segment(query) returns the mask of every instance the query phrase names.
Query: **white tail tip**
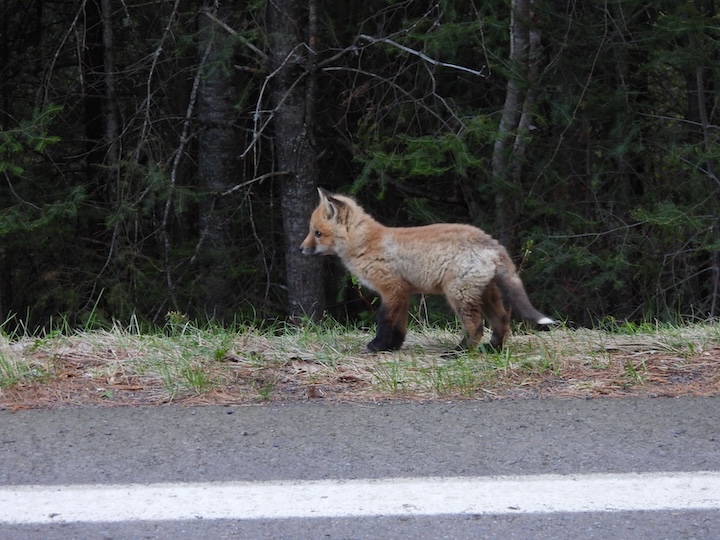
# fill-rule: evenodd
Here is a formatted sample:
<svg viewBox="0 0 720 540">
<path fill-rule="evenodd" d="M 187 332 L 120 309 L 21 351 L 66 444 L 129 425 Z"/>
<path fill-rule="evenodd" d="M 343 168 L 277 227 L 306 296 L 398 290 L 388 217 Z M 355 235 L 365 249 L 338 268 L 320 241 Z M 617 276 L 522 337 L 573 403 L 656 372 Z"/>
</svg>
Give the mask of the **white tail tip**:
<svg viewBox="0 0 720 540">
<path fill-rule="evenodd" d="M 556 321 L 548 317 L 543 317 L 537 321 L 537 324 L 542 325 L 550 325 L 555 324 Z"/>
</svg>

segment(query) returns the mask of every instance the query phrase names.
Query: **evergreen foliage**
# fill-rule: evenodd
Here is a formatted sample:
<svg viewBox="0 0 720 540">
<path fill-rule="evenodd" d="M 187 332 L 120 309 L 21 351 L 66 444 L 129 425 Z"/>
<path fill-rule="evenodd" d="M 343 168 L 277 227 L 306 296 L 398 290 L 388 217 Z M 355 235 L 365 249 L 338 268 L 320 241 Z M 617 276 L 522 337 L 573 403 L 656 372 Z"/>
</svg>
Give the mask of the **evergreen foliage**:
<svg viewBox="0 0 720 540">
<path fill-rule="evenodd" d="M 300 3 L 305 20 L 297 23 L 307 37 L 287 58 L 294 79 L 281 88 L 271 61 L 273 42 L 264 1 L 219 6 L 193 0 L 156 3 L 95 0 L 80 3 L 8 0 L 0 13 L 0 318 L 16 314 L 34 329 L 60 315 L 72 324 L 137 317 L 158 324 L 171 310 L 196 318 L 239 320 L 283 318 L 289 309 L 281 191 L 289 173 L 278 166 L 278 136 L 272 122 L 284 95 L 307 85 L 306 124 L 313 131 L 318 177 L 304 180 L 354 195 L 385 224 L 414 225 L 443 220 L 473 223 L 504 240 L 519 266 L 535 304 L 551 314 L 583 325 L 607 318 L 635 320 L 717 317 L 720 313 L 720 216 L 719 144 L 720 24 L 715 0 L 588 2 L 534 1 L 525 24 L 540 41 L 526 66 L 510 59 L 510 3 L 501 0 L 381 1 L 350 3 L 309 0 Z M 327 297 L 339 299 L 327 307 L 334 316 L 361 318 L 370 305 L 331 260 L 326 263 Z M 528 123 L 503 133 L 500 122 L 510 80 L 524 96 Z M 497 139 L 512 136 L 511 167 L 492 169 Z M 234 105 L 218 117 L 224 84 Z M 217 159 L 219 145 L 238 159 Z M 208 144 L 217 154 L 208 162 Z"/>
</svg>

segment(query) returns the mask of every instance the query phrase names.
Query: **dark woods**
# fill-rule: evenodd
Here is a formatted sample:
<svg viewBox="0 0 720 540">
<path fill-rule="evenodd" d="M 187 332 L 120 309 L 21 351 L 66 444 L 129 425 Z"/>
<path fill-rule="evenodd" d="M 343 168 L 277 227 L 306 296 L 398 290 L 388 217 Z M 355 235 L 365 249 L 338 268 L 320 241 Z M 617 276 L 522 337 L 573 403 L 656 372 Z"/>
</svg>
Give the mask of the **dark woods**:
<svg viewBox="0 0 720 540">
<path fill-rule="evenodd" d="M 333 2 L 317 0 L 199 2 L 188 0 L 145 2 L 7 0 L 0 11 L 0 318 L 38 326 L 57 316 L 76 324 L 132 317 L 160 324 L 174 311 L 200 318 L 242 321 L 329 313 L 342 318 L 368 308 L 334 261 L 300 257 L 298 249 L 316 200 L 315 185 L 355 195 L 379 220 L 397 225 L 447 221 L 474 223 L 507 245 L 537 306 L 585 325 L 610 317 L 635 320 L 709 317 L 720 315 L 720 212 L 718 85 L 720 81 L 720 22 L 714 0 L 643 2 L 639 0 L 568 2 L 538 0 Z"/>
</svg>

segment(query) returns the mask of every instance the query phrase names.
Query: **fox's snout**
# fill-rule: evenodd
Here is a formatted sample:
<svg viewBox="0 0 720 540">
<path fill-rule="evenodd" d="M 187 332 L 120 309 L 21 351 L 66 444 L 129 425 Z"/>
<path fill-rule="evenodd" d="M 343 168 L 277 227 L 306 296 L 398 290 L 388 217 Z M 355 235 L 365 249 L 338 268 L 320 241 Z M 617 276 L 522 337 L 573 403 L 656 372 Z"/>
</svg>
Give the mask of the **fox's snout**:
<svg viewBox="0 0 720 540">
<path fill-rule="evenodd" d="M 300 252 L 304 255 L 309 255 L 307 256 L 316 255 L 330 255 L 335 253 L 325 246 L 321 244 L 317 243 L 313 243 L 308 245 L 304 242 L 300 246 Z"/>
<path fill-rule="evenodd" d="M 310 232 L 301 244 L 299 248 L 300 252 L 304 255 L 313 255 L 320 254 L 322 251 L 321 247 Z"/>
</svg>

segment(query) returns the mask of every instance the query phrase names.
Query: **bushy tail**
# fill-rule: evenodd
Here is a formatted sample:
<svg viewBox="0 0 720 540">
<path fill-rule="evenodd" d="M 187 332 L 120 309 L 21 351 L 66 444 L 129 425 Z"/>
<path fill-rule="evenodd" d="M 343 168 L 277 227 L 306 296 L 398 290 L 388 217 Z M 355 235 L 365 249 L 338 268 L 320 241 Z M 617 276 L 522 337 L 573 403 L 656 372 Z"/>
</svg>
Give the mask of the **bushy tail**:
<svg viewBox="0 0 720 540">
<path fill-rule="evenodd" d="M 496 279 L 498 286 L 502 292 L 505 300 L 523 320 L 539 325 L 544 326 L 554 324 L 554 320 L 538 311 L 531 303 L 525 290 L 523 283 L 517 273 L 509 271 L 507 268 L 499 268 L 496 275 Z"/>
</svg>

